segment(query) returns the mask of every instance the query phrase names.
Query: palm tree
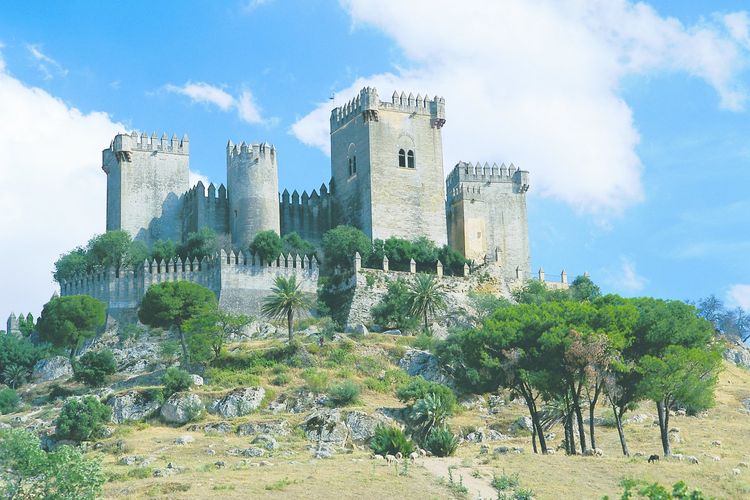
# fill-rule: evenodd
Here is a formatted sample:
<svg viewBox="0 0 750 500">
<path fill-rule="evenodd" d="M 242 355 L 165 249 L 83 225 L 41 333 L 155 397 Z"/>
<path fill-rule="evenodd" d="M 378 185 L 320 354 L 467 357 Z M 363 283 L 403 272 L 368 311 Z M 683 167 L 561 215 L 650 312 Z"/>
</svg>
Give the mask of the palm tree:
<svg viewBox="0 0 750 500">
<path fill-rule="evenodd" d="M 300 289 L 301 284 L 297 283 L 295 275 L 288 278 L 279 275 L 274 281 L 274 285 L 269 296 L 264 299 L 262 307 L 262 312 L 269 317 L 281 319 L 286 318 L 287 322 L 289 340 L 291 341 L 293 337 L 293 324 L 295 312 L 301 312 L 311 308 L 311 302 Z"/>
<path fill-rule="evenodd" d="M 414 282 L 410 287 L 409 292 L 409 308 L 412 315 L 418 317 L 422 317 L 424 322 L 424 329 L 428 330 L 428 315 L 434 315 L 439 311 L 446 307 L 445 298 L 445 292 L 443 286 L 433 275 L 427 274 L 418 274 Z"/>
<path fill-rule="evenodd" d="M 26 382 L 28 371 L 23 366 L 12 364 L 5 368 L 2 375 L 4 380 L 5 384 L 14 389 Z"/>
</svg>

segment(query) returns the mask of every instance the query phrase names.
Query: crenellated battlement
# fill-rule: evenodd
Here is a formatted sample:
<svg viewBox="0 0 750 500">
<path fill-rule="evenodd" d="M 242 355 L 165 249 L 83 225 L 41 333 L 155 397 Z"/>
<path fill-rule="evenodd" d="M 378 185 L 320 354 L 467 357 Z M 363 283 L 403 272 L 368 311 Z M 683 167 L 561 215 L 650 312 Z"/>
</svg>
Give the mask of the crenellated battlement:
<svg viewBox="0 0 750 500">
<path fill-rule="evenodd" d="M 178 139 L 175 133 L 170 139 L 164 132 L 160 139 L 154 131 L 150 137 L 144 132 L 139 135 L 135 130 L 130 134 L 118 134 L 113 140 L 110 145 L 110 151 L 114 153 L 128 153 L 133 151 L 160 152 L 185 155 L 189 155 L 189 140 L 187 134 L 183 135 L 182 139 Z"/>
<path fill-rule="evenodd" d="M 320 242 L 322 234 L 333 226 L 333 205 L 332 192 L 323 182 L 319 190 L 314 190 L 308 195 L 307 191 L 303 191 L 301 195 L 295 190 L 291 194 L 286 189 L 279 195 L 279 207 L 281 227 L 281 234 L 296 232 L 302 237 L 314 242 Z"/>
<path fill-rule="evenodd" d="M 364 114 L 367 119 L 378 120 L 378 110 L 390 110 L 431 117 L 433 126 L 441 128 L 445 121 L 445 98 L 436 96 L 432 99 L 427 95 L 417 94 L 417 95 L 394 92 L 392 96 L 391 102 L 380 101 L 376 87 L 367 87 L 362 89 L 358 95 L 343 105 L 333 109 L 330 117 L 331 130 L 337 128 L 360 114 Z"/>
<path fill-rule="evenodd" d="M 274 164 L 276 161 L 276 151 L 275 146 L 267 143 L 250 144 L 243 142 L 236 144 L 229 140 L 227 144 L 227 156 L 228 160 L 237 158 L 251 162 L 257 162 L 261 159 L 269 158 Z"/>
<path fill-rule="evenodd" d="M 207 190 L 202 181 L 197 181 L 199 182 L 186 193 L 186 197 L 190 199 L 198 197 L 207 198 L 210 200 L 225 201 L 227 200 L 227 188 L 221 183 L 218 190 L 213 183 L 210 183 Z"/>
<path fill-rule="evenodd" d="M 450 173 L 446 179 L 446 192 L 449 201 L 464 199 L 482 199 L 483 193 L 488 192 L 487 188 L 493 184 L 501 183 L 512 184 L 514 193 L 525 193 L 529 188 L 527 171 L 521 170 L 511 163 L 509 167 L 503 163 L 499 167 L 495 162 L 491 165 L 487 163 L 482 164 L 478 162 L 474 164 L 469 162 L 459 162 Z"/>
</svg>

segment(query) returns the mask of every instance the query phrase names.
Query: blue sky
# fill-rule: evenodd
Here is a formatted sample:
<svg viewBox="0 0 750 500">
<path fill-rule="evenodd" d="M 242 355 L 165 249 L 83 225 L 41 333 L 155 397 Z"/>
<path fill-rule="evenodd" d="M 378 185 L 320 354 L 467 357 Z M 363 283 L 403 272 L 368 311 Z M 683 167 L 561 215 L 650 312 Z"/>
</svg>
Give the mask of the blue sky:
<svg viewBox="0 0 750 500">
<path fill-rule="evenodd" d="M 216 182 L 224 182 L 226 141 L 271 142 L 278 147 L 281 189 L 313 189 L 328 181 L 327 120 L 330 107 L 351 98 L 358 87 L 374 84 L 385 101 L 395 89 L 446 96 L 447 122 L 443 130 L 446 169 L 460 160 L 515 163 L 532 173 L 528 200 L 533 268 L 544 267 L 548 277 L 565 268 L 571 276 L 587 271 L 606 291 L 692 300 L 711 293 L 750 310 L 750 196 L 750 101 L 748 16 L 742 1 L 560 2 L 403 2 L 246 0 L 230 2 L 130 2 L 120 5 L 98 2 L 16 2 L 4 5 L 0 21 L 0 177 L 6 192 L 0 199 L 0 282 L 0 318 L 12 310 L 38 313 L 54 289 L 49 272 L 56 256 L 104 229 L 105 174 L 100 169 L 101 151 L 118 130 L 190 134 L 192 172 Z"/>
</svg>

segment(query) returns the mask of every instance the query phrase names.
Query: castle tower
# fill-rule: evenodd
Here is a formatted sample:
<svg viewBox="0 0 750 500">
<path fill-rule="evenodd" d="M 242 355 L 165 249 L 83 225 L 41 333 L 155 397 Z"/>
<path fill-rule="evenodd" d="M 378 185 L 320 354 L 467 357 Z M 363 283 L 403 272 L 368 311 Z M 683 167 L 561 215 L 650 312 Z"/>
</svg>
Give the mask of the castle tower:
<svg viewBox="0 0 750 500">
<path fill-rule="evenodd" d="M 150 138 L 144 133 L 139 136 L 134 131 L 131 135 L 121 134 L 116 135 L 109 148 L 103 151 L 103 169 L 107 176 L 107 230 L 125 230 L 134 238 L 149 244 L 159 239 L 181 240 L 181 205 L 179 197 L 189 189 L 189 145 L 187 135 L 180 140 L 173 135 L 170 141 L 164 133 L 160 140 L 154 132 Z"/>
<path fill-rule="evenodd" d="M 267 144 L 246 144 L 234 145 L 230 140 L 227 146 L 227 182 L 229 210 L 229 225 L 233 246 L 237 249 L 246 250 L 257 233 L 263 230 L 274 230 L 278 235 L 280 231 L 280 223 L 277 160 L 275 147 Z"/>
<path fill-rule="evenodd" d="M 6 334 L 11 335 L 21 336 L 21 332 L 19 324 L 19 320 L 16 316 L 15 313 L 11 313 L 7 321 L 6 326 Z"/>
<path fill-rule="evenodd" d="M 526 199 L 528 187 L 528 172 L 516 168 L 512 163 L 510 167 L 485 164 L 459 162 L 446 179 L 447 200 L 446 205 L 449 244 L 469 259 L 479 262 L 486 260 L 494 261 L 501 265 L 505 276 L 512 279 L 516 276 L 516 267 L 525 276 L 531 276 Z"/>
<path fill-rule="evenodd" d="M 392 102 L 380 102 L 376 89 L 367 87 L 361 90 L 358 96 L 344 106 L 335 108 L 330 117 L 332 183 L 335 187 L 336 223 L 355 225 L 373 239 L 385 239 L 392 236 L 408 239 L 424 236 L 441 245 L 447 242 L 444 200 L 444 181 L 441 128 L 445 121 L 445 99 L 437 97 L 433 98 L 393 93 Z"/>
</svg>

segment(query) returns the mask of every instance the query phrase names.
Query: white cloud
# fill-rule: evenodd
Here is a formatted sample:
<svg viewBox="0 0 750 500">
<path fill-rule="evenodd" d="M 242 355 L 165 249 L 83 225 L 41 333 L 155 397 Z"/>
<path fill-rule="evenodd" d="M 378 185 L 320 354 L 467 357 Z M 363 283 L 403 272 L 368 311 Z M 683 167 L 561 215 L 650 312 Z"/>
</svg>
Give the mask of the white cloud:
<svg viewBox="0 0 750 500">
<path fill-rule="evenodd" d="M 723 17 L 723 21 L 732 38 L 750 50 L 750 18 L 747 12 L 742 11 L 728 14 Z"/>
<path fill-rule="evenodd" d="M 458 160 L 512 162 L 530 171 L 533 191 L 562 200 L 582 211 L 608 215 L 642 200 L 641 162 L 635 150 L 639 137 L 630 108 L 620 94 L 620 83 L 627 75 L 679 71 L 704 80 L 716 90 L 723 108 L 741 110 L 746 98 L 738 77 L 745 55 L 735 41 L 725 35 L 721 26 L 704 23 L 686 27 L 675 19 L 663 17 L 645 3 L 632 4 L 624 0 L 592 1 L 539 1 L 509 0 L 502 2 L 472 0 L 419 2 L 346 0 L 342 3 L 349 12 L 355 28 L 362 25 L 379 29 L 398 44 L 411 66 L 364 77 L 336 93 L 335 105 L 343 104 L 367 84 L 378 88 L 381 100 L 389 100 L 393 90 L 445 96 L 447 122 L 443 131 L 445 166 L 449 170 Z M 290 131 L 303 143 L 329 151 L 328 123 L 332 102 L 323 102 L 293 125 Z"/>
<path fill-rule="evenodd" d="M 271 3 L 274 0 L 247 0 L 241 10 L 245 13 L 249 13 L 260 7 Z"/>
<path fill-rule="evenodd" d="M 643 290 L 648 282 L 646 278 L 638 274 L 635 263 L 629 257 L 621 256 L 619 268 L 615 272 L 609 271 L 605 271 L 604 276 L 604 281 L 616 290 L 625 293 L 635 293 Z"/>
<path fill-rule="evenodd" d="M 250 90 L 243 90 L 238 98 L 236 98 L 219 87 L 203 82 L 188 82 L 181 86 L 170 84 L 164 85 L 164 90 L 186 96 L 195 102 L 214 105 L 224 112 L 235 109 L 240 119 L 250 124 L 263 124 L 265 122 Z"/>
<path fill-rule="evenodd" d="M 204 186 L 208 187 L 210 183 L 208 177 L 198 172 L 191 169 L 189 172 L 189 186 L 195 186 L 199 181 L 203 182 Z"/>
<path fill-rule="evenodd" d="M 727 296 L 728 301 L 732 306 L 741 308 L 746 311 L 750 311 L 750 284 L 735 284 L 730 287 Z"/>
<path fill-rule="evenodd" d="M 30 44 L 26 46 L 26 47 L 30 54 L 37 62 L 38 69 L 45 75 L 45 79 L 52 79 L 53 75 L 48 66 L 50 66 L 58 73 L 62 76 L 66 76 L 68 74 L 68 70 L 64 68 L 61 64 L 44 53 L 42 51 L 40 45 Z"/>
<path fill-rule="evenodd" d="M 0 319 L 4 320 L 11 311 L 39 314 L 42 304 L 46 302 L 56 288 L 51 279 L 52 264 L 60 254 L 86 242 L 93 234 L 105 231 L 106 176 L 101 169 L 101 152 L 110 142 L 115 134 L 126 129 L 124 125 L 112 121 L 107 114 L 99 112 L 85 114 L 39 88 L 30 87 L 8 74 L 0 54 L 0 137 L 0 182 L 5 188 L 0 199 L 0 232 L 3 236 L 0 248 L 0 275 L 2 279 L 0 290 Z"/>
</svg>

